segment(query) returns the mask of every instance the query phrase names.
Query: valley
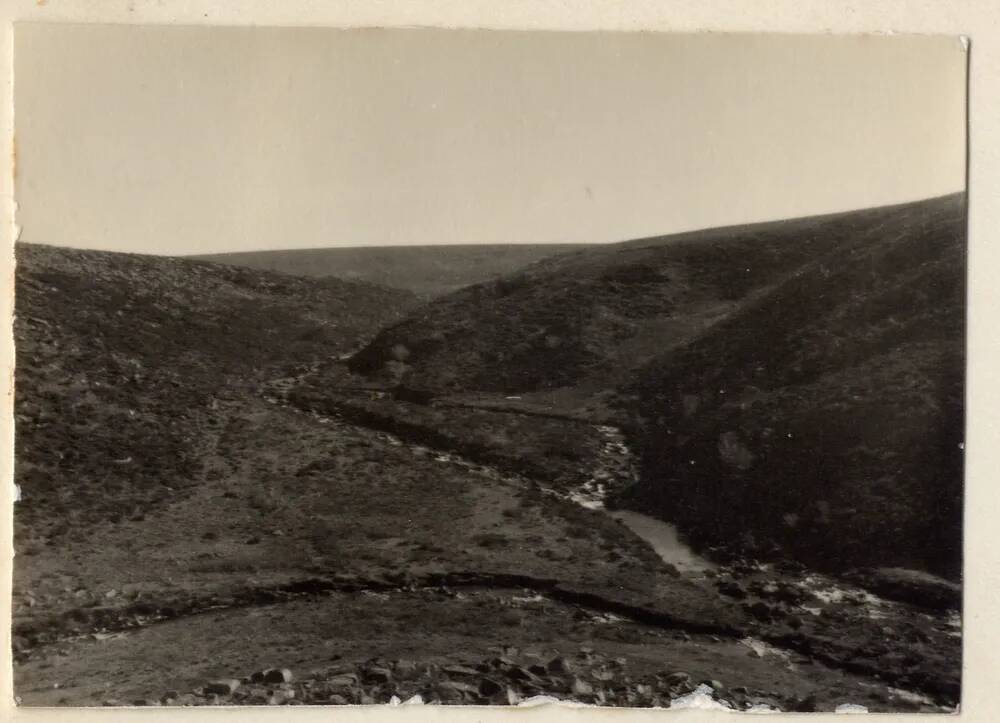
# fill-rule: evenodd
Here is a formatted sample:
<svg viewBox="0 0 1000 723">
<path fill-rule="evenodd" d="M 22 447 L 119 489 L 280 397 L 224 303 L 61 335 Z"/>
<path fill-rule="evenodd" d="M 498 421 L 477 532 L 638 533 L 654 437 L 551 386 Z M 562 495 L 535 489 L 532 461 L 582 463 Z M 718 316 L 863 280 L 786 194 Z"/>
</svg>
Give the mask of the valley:
<svg viewBox="0 0 1000 723">
<path fill-rule="evenodd" d="M 200 261 L 23 246 L 17 251 L 17 417 L 14 612 L 15 688 L 22 705 L 157 705 L 441 703 L 513 705 L 540 695 L 597 705 L 676 706 L 696 695 L 738 710 L 951 711 L 958 706 L 961 680 L 961 472 L 964 198 L 948 197 L 896 207 L 592 247 L 564 249 L 470 286 L 394 288 L 330 276 L 301 277 Z"/>
</svg>

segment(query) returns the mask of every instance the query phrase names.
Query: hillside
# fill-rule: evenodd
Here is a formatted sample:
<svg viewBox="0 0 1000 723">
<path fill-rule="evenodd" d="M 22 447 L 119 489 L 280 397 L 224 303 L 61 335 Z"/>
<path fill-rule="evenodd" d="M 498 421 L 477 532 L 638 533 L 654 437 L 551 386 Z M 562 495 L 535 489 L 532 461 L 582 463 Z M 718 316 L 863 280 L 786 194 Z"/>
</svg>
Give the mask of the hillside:
<svg viewBox="0 0 1000 723">
<path fill-rule="evenodd" d="M 636 371 L 655 358 L 685 344 L 810 261 L 863 234 L 875 233 L 905 212 L 905 206 L 876 209 L 746 226 L 716 229 L 588 248 L 548 259 L 495 281 L 466 288 L 427 304 L 396 325 L 387 328 L 351 360 L 351 369 L 369 374 L 401 374 L 409 386 L 438 390 L 476 390 L 517 394 L 577 386 L 596 394 L 628 382 Z"/>
<path fill-rule="evenodd" d="M 954 196 L 895 209 L 879 224 L 857 232 L 675 353 L 660 357 L 638 374 L 622 404 L 641 415 L 645 479 L 631 503 L 651 505 L 702 544 L 724 545 L 760 555 L 775 546 L 815 565 L 829 568 L 863 564 L 915 567 L 954 577 L 960 576 L 964 414 L 965 206 L 963 197 Z"/>
<path fill-rule="evenodd" d="M 700 547 L 721 545 L 758 556 L 771 553 L 774 544 L 815 565 L 900 564 L 957 576 L 960 557 L 964 340 L 964 196 L 949 197 L 847 213 L 647 239 L 579 251 L 546 260 L 494 282 L 471 287 L 433 301 L 381 333 L 348 362 L 354 371 L 446 396 L 477 391 L 519 396 L 556 412 L 601 415 L 627 425 L 631 441 L 643 452 L 642 483 L 620 501 L 673 521 Z"/>
<path fill-rule="evenodd" d="M 400 246 L 331 248 L 222 253 L 196 257 L 205 260 L 308 277 L 332 276 L 345 279 L 371 282 L 384 286 L 408 290 L 425 297 L 438 296 L 468 285 L 479 283 L 507 274 L 543 258 L 580 248 L 575 244 L 519 245 L 478 245 Z"/>
<path fill-rule="evenodd" d="M 961 685 L 960 586 L 910 571 L 866 571 L 838 579 L 786 558 L 769 567 L 756 564 L 767 548 L 735 545 L 720 555 L 711 500 L 666 494 L 656 445 L 682 449 L 671 435 L 675 378 L 708 385 L 715 329 L 789 294 L 797 277 L 822 290 L 809 270 L 844 250 L 843 283 L 856 288 L 866 242 L 855 218 L 790 221 L 792 228 L 814 229 L 803 246 L 782 247 L 784 224 L 649 240 L 543 260 L 518 275 L 544 284 L 495 282 L 418 308 L 410 293 L 334 279 L 299 278 L 196 261 L 20 246 L 17 271 L 16 482 L 13 642 L 18 703 L 28 705 L 367 704 L 420 695 L 426 703 L 509 704 L 540 694 L 602 705 L 663 706 L 696 693 L 732 709 L 831 710 L 847 702 L 876 710 L 954 710 Z M 537 406 L 490 390 L 520 389 L 518 367 L 497 363 L 503 383 L 492 383 L 482 358 L 457 358 L 449 373 L 448 345 L 427 351 L 394 339 L 375 380 L 350 372 L 343 358 L 383 328 L 357 361 L 407 329 L 437 321 L 476 350 L 511 342 L 510 335 L 547 313 L 588 320 L 582 342 L 568 335 L 542 345 L 552 355 L 584 343 L 594 356 L 569 374 L 556 367 L 529 367 L 535 389 L 554 391 L 564 377 L 622 421 L 596 424 L 585 406 Z M 859 213 L 873 236 L 926 219 L 924 244 L 893 246 L 880 263 L 898 265 L 919 290 L 952 267 L 933 262 L 939 211 L 913 208 Z M 737 349 L 718 358 L 742 385 L 753 333 L 727 334 Z M 692 403 L 686 387 L 681 395 L 695 434 L 712 439 L 713 403 Z M 786 316 L 798 328 L 863 329 L 815 310 Z M 605 505 L 614 501 L 674 520 L 713 560 L 690 549 L 669 524 Z M 401 373 L 449 393 L 436 399 L 388 385 Z M 725 435 L 723 458 L 743 463 L 742 438 Z M 523 303 L 496 315 L 491 299 L 517 295 Z M 767 343 L 792 348 L 793 329 L 774 330 Z M 773 408 L 796 411 L 775 386 Z M 872 367 L 910 389 L 890 364 Z M 885 508 L 908 525 L 909 504 Z M 760 515 L 760 535 L 769 534 L 770 511 Z M 821 257 L 816 250 L 832 238 L 840 245 Z M 586 301 L 600 302 L 605 310 L 586 316 Z M 749 516 L 732 531 L 759 530 Z M 676 332 L 667 345 L 656 334 L 666 327 Z M 903 294 L 914 311 L 928 300 Z M 873 561 L 890 559 L 873 545 Z M 840 376 L 827 380 L 836 397 Z"/>
<path fill-rule="evenodd" d="M 249 387 L 285 368 L 350 352 L 367 337 L 373 327 L 397 319 L 414 298 L 407 292 L 346 281 L 302 279 L 189 260 L 23 245 L 17 247 L 16 302 L 16 431 L 17 479 L 22 496 L 16 517 L 20 550 L 29 536 L 54 543 L 67 529 L 121 519 L 170 496 L 169 489 L 185 483 L 199 464 L 199 431 L 193 420 L 197 413 L 213 406 L 228 386 Z"/>
</svg>

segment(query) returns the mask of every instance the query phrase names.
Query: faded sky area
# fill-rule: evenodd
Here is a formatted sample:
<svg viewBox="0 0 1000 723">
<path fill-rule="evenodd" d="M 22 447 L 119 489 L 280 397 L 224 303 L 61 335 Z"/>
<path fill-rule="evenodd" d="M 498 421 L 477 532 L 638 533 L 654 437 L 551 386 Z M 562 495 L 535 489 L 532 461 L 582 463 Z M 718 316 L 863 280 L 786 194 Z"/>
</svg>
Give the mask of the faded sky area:
<svg viewBox="0 0 1000 723">
<path fill-rule="evenodd" d="M 873 206 L 960 191 L 965 185 L 965 51 L 957 38 L 533 33 L 489 31 L 187 28 L 49 25 L 15 27 L 16 194 L 22 241 L 144 253 L 175 254 L 336 246 L 492 243 L 607 242 L 683 230 Z"/>
</svg>

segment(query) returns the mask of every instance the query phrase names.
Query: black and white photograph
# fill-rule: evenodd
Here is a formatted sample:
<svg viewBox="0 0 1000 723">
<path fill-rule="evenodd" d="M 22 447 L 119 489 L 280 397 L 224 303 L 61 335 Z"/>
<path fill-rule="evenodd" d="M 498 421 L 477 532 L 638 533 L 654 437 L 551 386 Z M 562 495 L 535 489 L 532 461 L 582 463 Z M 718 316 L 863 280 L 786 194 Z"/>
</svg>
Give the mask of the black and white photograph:
<svg viewBox="0 0 1000 723">
<path fill-rule="evenodd" d="M 603 32 L 17 23 L 13 35 L 16 226 L 12 646 L 15 702 L 24 707 L 445 705 L 513 707 L 552 701 L 601 707 L 782 712 L 957 713 L 962 700 L 963 523 L 966 426 L 967 196 L 967 40 L 953 35 Z"/>
</svg>

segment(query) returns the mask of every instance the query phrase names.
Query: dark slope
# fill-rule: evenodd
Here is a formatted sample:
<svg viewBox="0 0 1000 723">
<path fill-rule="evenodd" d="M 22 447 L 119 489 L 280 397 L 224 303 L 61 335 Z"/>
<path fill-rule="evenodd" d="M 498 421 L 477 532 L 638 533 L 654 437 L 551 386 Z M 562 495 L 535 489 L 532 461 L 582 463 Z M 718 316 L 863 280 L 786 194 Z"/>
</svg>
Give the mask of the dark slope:
<svg viewBox="0 0 1000 723">
<path fill-rule="evenodd" d="M 462 245 L 329 248 L 277 251 L 243 252 L 208 255 L 197 257 L 206 260 L 302 276 L 327 276 L 371 282 L 395 288 L 405 289 L 424 296 L 436 296 L 453 291 L 461 287 L 489 280 L 514 271 L 536 260 L 582 247 L 574 244 L 553 244 L 549 245 Z"/>
<path fill-rule="evenodd" d="M 632 440 L 644 455 L 644 480 L 629 502 L 675 522 L 699 545 L 724 545 L 762 556 L 776 545 L 816 565 L 900 564 L 956 576 L 960 557 L 964 353 L 965 197 L 958 195 L 883 208 L 643 240 L 580 251 L 545 260 L 498 281 L 465 289 L 426 305 L 383 332 L 349 362 L 355 371 L 400 378 L 407 386 L 445 392 L 482 391 L 511 394 L 572 387 L 597 410 L 611 404 L 620 420 L 631 419 Z"/>
<path fill-rule="evenodd" d="M 419 308 L 405 320 L 381 333 L 351 361 L 353 369 L 367 373 L 384 371 L 405 372 L 406 383 L 414 387 L 518 393 L 582 385 L 595 392 L 628 383 L 636 369 L 692 339 L 810 261 L 865 233 L 877 234 L 909 205 L 682 234 L 590 248 L 542 261 L 497 281 L 464 289 Z"/>
<path fill-rule="evenodd" d="M 840 568 L 860 564 L 902 565 L 927 569 L 953 577 L 960 574 L 964 411 L 965 197 L 954 196 L 894 209 L 878 224 L 862 228 L 678 352 L 662 357 L 641 372 L 624 401 L 643 417 L 644 482 L 632 498 L 674 521 L 695 541 L 764 555 L 775 545 L 816 566 Z"/>
<path fill-rule="evenodd" d="M 198 456 L 200 430 L 191 423 L 193 412 L 212 406 L 215 395 L 224 395 L 226 385 L 248 387 L 290 365 L 343 354 L 360 344 L 374 327 L 396 319 L 413 299 L 410 293 L 337 280 L 310 280 L 180 259 L 18 245 L 16 281 L 16 479 L 23 495 L 16 514 L 18 529 L 51 540 L 67 528 L 140 514 L 148 504 L 165 498 L 191 478 Z"/>
</svg>

